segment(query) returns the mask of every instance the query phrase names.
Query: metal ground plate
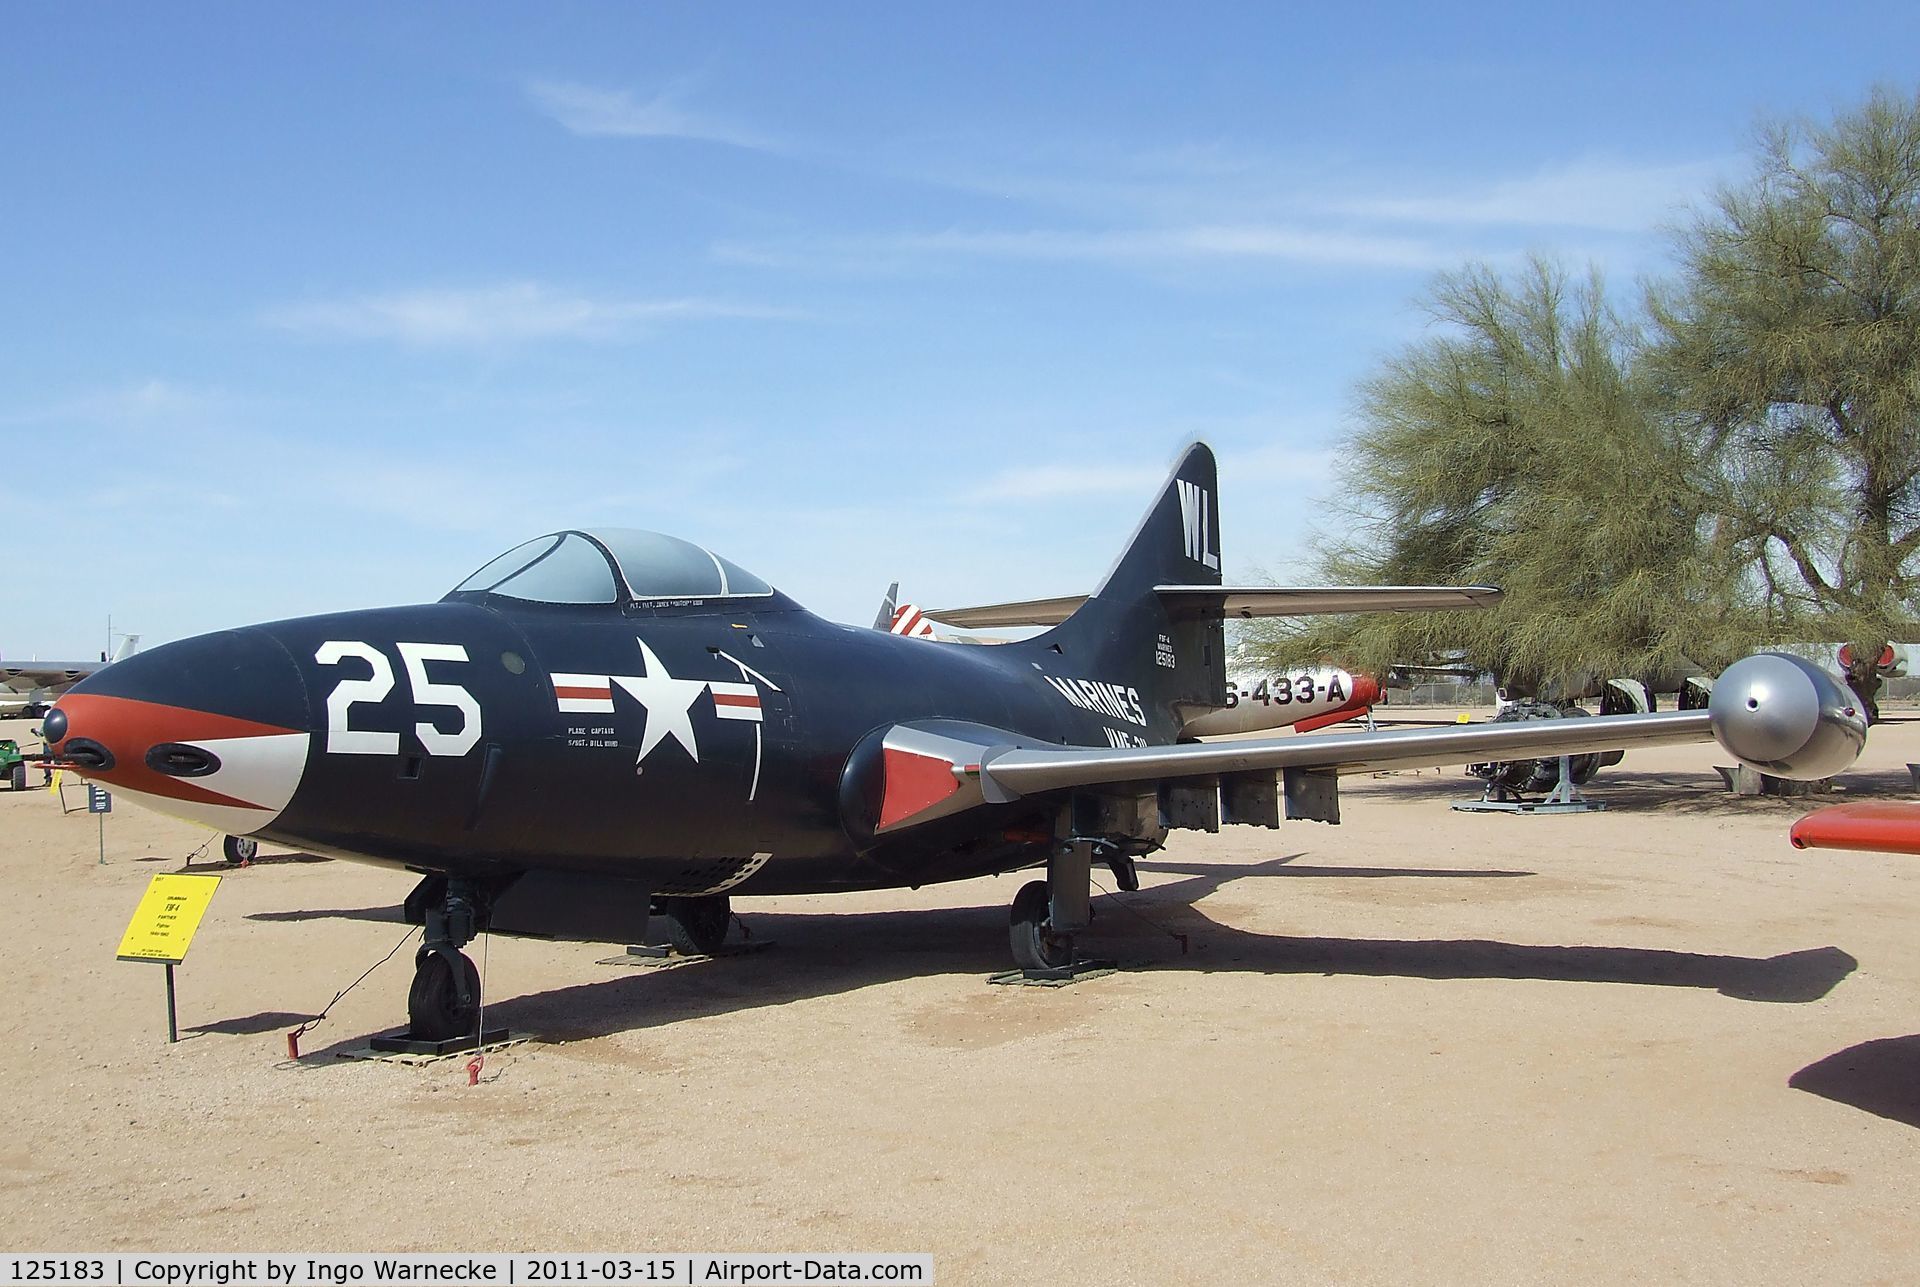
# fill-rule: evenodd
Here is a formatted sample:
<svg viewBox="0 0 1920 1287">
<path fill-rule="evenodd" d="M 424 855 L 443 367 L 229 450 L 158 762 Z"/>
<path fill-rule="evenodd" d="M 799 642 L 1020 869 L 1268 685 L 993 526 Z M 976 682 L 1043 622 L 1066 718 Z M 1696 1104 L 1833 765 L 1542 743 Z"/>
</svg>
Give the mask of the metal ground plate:
<svg viewBox="0 0 1920 1287">
<path fill-rule="evenodd" d="M 682 954 L 669 947 L 658 945 L 632 945 L 622 954 L 597 960 L 597 964 L 657 969 L 668 968 L 753 954 L 775 945 L 775 939 L 754 939 L 735 944 L 729 944 L 712 954 Z"/>
<path fill-rule="evenodd" d="M 434 1042 L 413 1040 L 404 1028 L 374 1037 L 365 1045 L 336 1052 L 339 1058 L 390 1062 L 418 1066 L 477 1053 L 488 1053 L 526 1042 L 530 1038 L 514 1035 L 504 1028 L 485 1029 L 478 1044 L 466 1037 Z"/>
<path fill-rule="evenodd" d="M 1012 970 L 989 976 L 987 982 L 994 985 L 1063 987 L 1082 980 L 1118 973 L 1116 962 L 1101 960 L 1086 960 L 1055 969 L 1037 970 Z"/>
</svg>

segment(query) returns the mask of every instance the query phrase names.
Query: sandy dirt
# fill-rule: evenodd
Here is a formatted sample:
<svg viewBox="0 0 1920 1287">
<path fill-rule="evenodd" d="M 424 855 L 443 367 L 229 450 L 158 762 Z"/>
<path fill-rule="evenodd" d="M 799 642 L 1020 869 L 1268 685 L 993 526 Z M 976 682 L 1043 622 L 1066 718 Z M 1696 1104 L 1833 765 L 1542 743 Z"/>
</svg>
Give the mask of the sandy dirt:
<svg viewBox="0 0 1920 1287">
<path fill-rule="evenodd" d="M 106 821 L 106 865 L 97 863 L 95 820 L 40 791 L 0 794 L 0 868 L 12 913 L 0 938 L 0 1227 L 9 1250 L 931 1250 L 942 1283 L 1265 1281 L 1908 1281 L 1920 1269 L 1920 863 L 1904 857 L 1793 851 L 1784 836 L 1801 803 L 1727 796 L 1705 747 L 1637 753 L 1593 784 L 1606 814 L 1522 818 L 1451 813 L 1474 789 L 1456 770 L 1347 781 L 1344 825 L 1184 834 L 1143 866 L 1140 894 L 1102 899 L 1086 948 L 1123 969 L 1061 990 L 987 985 L 1007 963 L 1006 906 L 1024 876 L 872 895 L 736 900 L 763 953 L 658 970 L 599 964 L 610 948 L 501 939 L 475 943 L 493 1018 L 532 1039 L 488 1060 L 472 1089 L 461 1059 L 417 1068 L 337 1057 L 402 1019 L 411 952 L 405 948 L 336 1006 L 288 1062 L 284 1034 L 402 941 L 406 874 L 282 854 L 231 872 L 205 853 L 185 868 L 226 876 L 178 981 L 183 1041 L 166 1045 L 162 969 L 114 960 L 114 947 L 151 874 L 179 870 L 205 833 L 122 803 Z M 1850 793 L 1907 798 L 1920 721 L 1878 728 Z"/>
</svg>

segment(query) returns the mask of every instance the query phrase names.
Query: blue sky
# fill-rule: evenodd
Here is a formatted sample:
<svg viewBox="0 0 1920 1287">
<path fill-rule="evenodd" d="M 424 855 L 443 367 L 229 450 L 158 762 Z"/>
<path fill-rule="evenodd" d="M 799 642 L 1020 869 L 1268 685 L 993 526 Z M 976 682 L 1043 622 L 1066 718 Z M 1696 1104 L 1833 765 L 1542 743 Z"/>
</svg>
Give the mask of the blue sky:
<svg viewBox="0 0 1920 1287">
<path fill-rule="evenodd" d="M 1436 271 L 1538 251 L 1601 264 L 1623 295 L 1663 263 L 1662 227 L 1742 168 L 1757 117 L 1850 107 L 1876 82 L 1912 89 L 1920 12 L 1893 5 L 1478 6 L 816 5 L 11 6 L 0 50 L 0 427 L 15 519 L 0 655 L 85 655 L 100 648 L 106 620 L 157 641 L 273 617 L 435 598 L 502 548 L 555 526 L 651 526 L 712 545 L 825 615 L 865 623 L 889 580 L 926 605 L 1090 589 L 1181 443 L 1203 436 L 1220 452 L 1228 575 L 1307 577 L 1306 538 L 1336 492 L 1354 382 L 1426 330 L 1415 300 Z"/>
</svg>

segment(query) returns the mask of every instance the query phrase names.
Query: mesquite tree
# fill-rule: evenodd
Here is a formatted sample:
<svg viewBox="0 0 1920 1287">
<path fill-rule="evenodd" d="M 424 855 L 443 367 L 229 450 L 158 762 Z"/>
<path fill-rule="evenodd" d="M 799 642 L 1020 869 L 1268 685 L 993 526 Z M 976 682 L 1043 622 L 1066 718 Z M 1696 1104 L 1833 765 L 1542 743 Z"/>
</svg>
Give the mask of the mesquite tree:
<svg viewBox="0 0 1920 1287">
<path fill-rule="evenodd" d="M 1649 356 L 1671 414 L 1692 440 L 1704 506 L 1720 514 L 1749 549 L 1775 619 L 1784 624 L 1818 622 L 1825 638 L 1852 641 L 1848 680 L 1871 707 L 1880 682 L 1873 665 L 1886 644 L 1910 632 L 1920 573 L 1920 98 L 1883 90 L 1830 124 L 1780 123 L 1763 130 L 1755 173 L 1747 183 L 1726 188 L 1682 235 L 1679 279 L 1649 293 L 1657 340 Z"/>
</svg>

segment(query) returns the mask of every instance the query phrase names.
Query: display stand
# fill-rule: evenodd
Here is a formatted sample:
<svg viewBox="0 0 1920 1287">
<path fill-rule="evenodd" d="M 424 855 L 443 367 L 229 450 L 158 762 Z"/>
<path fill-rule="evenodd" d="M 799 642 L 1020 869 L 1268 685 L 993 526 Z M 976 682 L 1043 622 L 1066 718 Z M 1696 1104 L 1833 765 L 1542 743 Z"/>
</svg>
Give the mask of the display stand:
<svg viewBox="0 0 1920 1287">
<path fill-rule="evenodd" d="M 1539 800 L 1528 800 L 1511 788 L 1496 782 L 1489 782 L 1480 800 L 1457 802 L 1451 805 L 1452 810 L 1475 812 L 1502 812 L 1516 814 L 1557 814 L 1602 811 L 1607 807 L 1604 803 L 1589 800 L 1582 795 L 1572 779 L 1569 755 L 1559 757 L 1559 781 L 1547 796 Z"/>
</svg>

